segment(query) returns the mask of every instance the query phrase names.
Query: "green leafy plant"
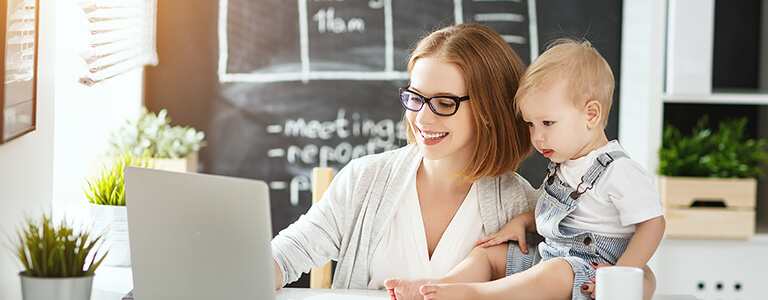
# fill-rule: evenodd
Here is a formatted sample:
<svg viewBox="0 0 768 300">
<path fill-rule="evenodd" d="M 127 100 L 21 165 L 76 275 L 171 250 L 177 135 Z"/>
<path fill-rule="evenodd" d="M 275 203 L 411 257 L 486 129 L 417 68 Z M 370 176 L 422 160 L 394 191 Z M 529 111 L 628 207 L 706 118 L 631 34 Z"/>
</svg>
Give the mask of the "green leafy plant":
<svg viewBox="0 0 768 300">
<path fill-rule="evenodd" d="M 129 149 L 134 155 L 139 155 L 146 150 L 150 151 L 152 157 L 159 158 L 183 158 L 190 154 L 200 150 L 205 144 L 204 140 L 205 136 L 204 132 L 200 131 L 188 126 L 170 126 L 171 119 L 167 116 L 167 112 L 164 108 L 156 115 L 143 106 L 140 118 L 135 121 L 128 120 L 117 132 L 112 134 L 110 142 L 115 153 L 119 153 L 125 149 Z"/>
<path fill-rule="evenodd" d="M 12 249 L 14 253 L 25 269 L 25 275 L 36 277 L 76 277 L 93 275 L 109 251 L 105 251 L 103 256 L 98 254 L 102 244 L 101 241 L 103 236 L 93 236 L 89 231 L 84 229 L 77 232 L 64 220 L 56 227 L 50 215 L 43 214 L 39 220 L 26 216 L 24 226 L 16 232 L 18 239 Z"/>
<path fill-rule="evenodd" d="M 125 206 L 124 183 L 123 172 L 125 166 L 134 166 L 151 168 L 154 167 L 149 152 L 145 150 L 141 155 L 137 156 L 131 152 L 125 151 L 115 157 L 115 160 L 109 159 L 105 160 L 102 165 L 102 169 L 87 180 L 86 185 L 83 189 L 90 203 L 102 205 Z"/>
<path fill-rule="evenodd" d="M 730 178 L 745 178 L 763 176 L 762 164 L 768 163 L 768 156 L 765 139 L 746 139 L 743 134 L 748 121 L 747 117 L 720 122 L 716 132 L 708 127 L 709 117 L 704 115 L 697 123 L 690 136 L 683 136 L 678 129 L 668 124 L 664 127 L 662 146 L 659 152 L 660 160 L 658 174 L 669 176 L 688 176 Z"/>
</svg>

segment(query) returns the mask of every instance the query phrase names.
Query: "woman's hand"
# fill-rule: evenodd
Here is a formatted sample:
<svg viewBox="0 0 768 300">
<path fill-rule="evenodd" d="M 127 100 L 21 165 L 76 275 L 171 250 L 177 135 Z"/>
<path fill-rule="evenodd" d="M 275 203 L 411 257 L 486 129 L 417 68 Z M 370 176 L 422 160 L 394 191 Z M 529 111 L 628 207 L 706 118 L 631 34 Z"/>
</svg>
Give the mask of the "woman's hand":
<svg viewBox="0 0 768 300">
<path fill-rule="evenodd" d="M 523 254 L 528 254 L 528 251 L 526 241 L 526 232 L 530 230 L 530 226 L 533 222 L 533 212 L 529 212 L 521 214 L 514 218 L 504 226 L 498 232 L 487 235 L 476 242 L 476 246 L 481 246 L 485 248 L 497 245 L 509 241 L 517 241 Z"/>
<path fill-rule="evenodd" d="M 585 292 L 590 293 L 591 299 L 595 299 L 596 295 L 596 291 L 595 287 L 596 283 L 596 279 L 594 277 L 588 279 L 593 283 L 589 283 L 583 284 L 581 288 L 583 292 Z M 609 264 L 591 262 L 590 265 L 596 270 L 602 267 L 611 266 L 613 266 Z"/>
<path fill-rule="evenodd" d="M 656 286 L 656 280 L 655 275 L 647 265 L 642 268 L 644 272 L 643 293 L 643 299 L 647 300 L 651 299 L 655 292 Z M 583 292 L 590 293 L 592 299 L 596 298 L 596 278 L 588 278 L 592 282 L 584 284 L 581 288 Z M 591 262 L 590 265 L 597 270 L 602 267 L 613 266 L 609 264 Z"/>
</svg>

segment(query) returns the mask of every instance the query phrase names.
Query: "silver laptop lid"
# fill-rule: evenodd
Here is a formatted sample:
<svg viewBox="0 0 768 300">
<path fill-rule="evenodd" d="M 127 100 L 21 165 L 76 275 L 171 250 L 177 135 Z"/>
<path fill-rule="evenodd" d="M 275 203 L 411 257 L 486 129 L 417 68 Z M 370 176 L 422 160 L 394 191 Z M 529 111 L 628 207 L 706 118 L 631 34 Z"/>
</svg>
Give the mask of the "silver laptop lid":
<svg viewBox="0 0 768 300">
<path fill-rule="evenodd" d="M 134 289 L 136 300 L 171 299 L 274 299 L 274 277 L 270 243 L 272 231 L 271 224 L 268 186 L 264 181 L 191 173 L 182 173 L 134 167 L 125 167 L 125 189 Z"/>
</svg>

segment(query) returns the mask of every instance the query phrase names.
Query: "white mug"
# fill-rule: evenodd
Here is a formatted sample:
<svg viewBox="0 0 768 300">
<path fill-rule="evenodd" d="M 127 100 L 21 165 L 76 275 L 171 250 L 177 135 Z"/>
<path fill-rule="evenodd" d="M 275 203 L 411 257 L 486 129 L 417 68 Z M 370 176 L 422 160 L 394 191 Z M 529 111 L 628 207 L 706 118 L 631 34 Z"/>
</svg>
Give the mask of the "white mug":
<svg viewBox="0 0 768 300">
<path fill-rule="evenodd" d="M 644 273 L 642 269 L 634 267 L 620 266 L 612 266 L 610 267 L 601 267 L 596 270 L 596 300 L 642 300 L 643 296 L 643 281 Z"/>
</svg>

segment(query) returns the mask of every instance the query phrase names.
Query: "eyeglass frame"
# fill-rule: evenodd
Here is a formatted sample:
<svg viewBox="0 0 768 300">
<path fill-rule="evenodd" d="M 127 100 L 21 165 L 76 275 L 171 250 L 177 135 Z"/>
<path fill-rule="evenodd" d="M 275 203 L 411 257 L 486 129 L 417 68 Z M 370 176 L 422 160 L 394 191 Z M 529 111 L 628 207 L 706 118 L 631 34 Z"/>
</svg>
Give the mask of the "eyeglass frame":
<svg viewBox="0 0 768 300">
<path fill-rule="evenodd" d="M 426 97 L 416 92 L 411 90 L 406 87 L 402 87 L 398 89 L 398 93 L 400 97 L 400 102 L 407 110 L 417 112 L 423 109 L 425 102 L 432 112 L 439 116 L 450 116 L 454 115 L 458 110 L 461 102 L 471 99 L 469 95 L 461 97 L 455 96 L 443 95 L 431 97 Z M 431 100 L 437 98 L 445 98 L 450 99 L 454 101 L 456 105 L 455 110 L 450 114 L 442 114 L 437 112 L 431 104 Z M 404 101 L 402 96 L 403 92 L 408 92 L 416 95 L 422 99 L 421 105 L 418 109 L 414 110 L 407 106 Z"/>
</svg>

